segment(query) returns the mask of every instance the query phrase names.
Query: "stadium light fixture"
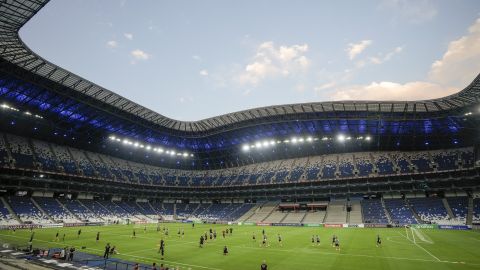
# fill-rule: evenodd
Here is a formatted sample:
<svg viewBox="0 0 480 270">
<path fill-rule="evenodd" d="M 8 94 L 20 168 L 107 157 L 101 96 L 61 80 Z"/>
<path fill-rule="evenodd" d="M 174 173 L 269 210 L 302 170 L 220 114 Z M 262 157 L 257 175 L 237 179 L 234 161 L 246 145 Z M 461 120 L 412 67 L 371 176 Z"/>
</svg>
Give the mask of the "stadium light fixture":
<svg viewBox="0 0 480 270">
<path fill-rule="evenodd" d="M 113 142 L 118 142 L 123 144 L 124 145 L 131 146 L 135 148 L 142 149 L 143 149 L 148 152 L 151 151 L 161 154 L 165 152 L 164 148 L 159 147 L 155 147 L 151 145 L 147 144 L 144 144 L 138 141 L 132 141 L 126 138 L 118 138 L 120 137 L 114 135 L 110 135 L 108 138 Z M 194 155 L 186 151 L 178 151 L 173 149 L 171 150 L 166 151 L 166 154 L 168 154 L 171 156 L 182 156 L 186 158 L 187 157 L 193 157 Z"/>
<path fill-rule="evenodd" d="M 308 137 L 306 140 L 309 142 L 312 142 L 313 140 L 313 138 L 312 137 Z"/>
<path fill-rule="evenodd" d="M 250 146 L 248 144 L 244 144 L 242 147 L 242 150 L 245 151 L 245 152 L 250 150 Z"/>
<path fill-rule="evenodd" d="M 345 135 L 341 134 L 340 133 L 337 137 L 337 140 L 340 142 L 344 142 L 346 138 Z"/>
<path fill-rule="evenodd" d="M 293 137 L 290 141 L 294 144 L 296 144 L 298 141 L 299 140 L 295 137 Z"/>
<path fill-rule="evenodd" d="M 371 137 L 370 136 L 366 136 L 365 139 L 366 141 L 370 141 L 371 139 Z"/>
</svg>

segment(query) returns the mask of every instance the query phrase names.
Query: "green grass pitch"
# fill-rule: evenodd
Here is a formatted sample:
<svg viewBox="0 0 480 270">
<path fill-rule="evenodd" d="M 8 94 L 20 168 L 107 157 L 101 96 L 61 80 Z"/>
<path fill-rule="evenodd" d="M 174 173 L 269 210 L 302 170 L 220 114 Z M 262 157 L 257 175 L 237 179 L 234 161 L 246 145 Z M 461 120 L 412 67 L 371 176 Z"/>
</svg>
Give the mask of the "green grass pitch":
<svg viewBox="0 0 480 270">
<path fill-rule="evenodd" d="M 197 224 L 193 229 L 191 224 L 171 223 L 161 225 L 168 227 L 170 232 L 168 238 L 156 230 L 156 224 L 149 224 L 145 233 L 142 225 L 122 225 L 98 227 L 82 227 L 82 234 L 78 240 L 76 233 L 79 227 L 69 228 L 35 229 L 34 247 L 52 247 L 75 246 L 78 251 L 81 246 L 87 246 L 86 252 L 101 255 L 107 242 L 117 247 L 119 254 L 114 256 L 126 260 L 148 264 L 154 262 L 163 263 L 169 266 L 178 266 L 182 269 L 209 270 L 231 270 L 258 269 L 263 260 L 267 262 L 269 270 L 312 269 L 369 269 L 373 270 L 388 269 L 480 269 L 480 233 L 473 231 L 457 231 L 420 229 L 418 234 L 404 228 L 393 229 L 351 228 L 335 229 L 331 228 L 295 227 L 232 226 L 234 234 L 223 239 L 221 231 L 229 226 L 221 225 Z M 0 231 L 0 241 L 9 243 L 26 244 L 30 236 L 30 230 L 18 230 L 14 233 L 10 231 Z M 206 243 L 205 248 L 199 248 L 199 237 L 210 228 L 217 230 L 217 239 Z M 163 262 L 157 252 L 159 243 L 162 236 L 166 243 L 165 256 Z M 262 228 L 267 232 L 270 247 L 260 247 Z M 331 239 L 334 234 L 340 238 L 341 250 L 337 251 L 331 245 Z M 317 234 L 321 237 L 321 246 L 312 246 L 310 237 Z M 376 247 L 376 234 L 382 236 L 382 247 Z M 177 237 L 178 228 L 184 228 L 185 234 L 184 238 Z M 277 234 L 282 234 L 283 246 L 278 245 Z M 222 248 L 226 245 L 230 253 L 224 257 Z M 95 237 L 98 230 L 101 235 L 100 241 L 96 244 Z M 133 228 L 136 228 L 136 239 L 131 239 Z M 55 242 L 55 235 L 58 230 L 60 237 L 59 242 Z M 61 240 L 63 233 L 67 233 L 65 243 Z M 252 239 L 252 233 L 256 234 L 256 243 Z"/>
</svg>

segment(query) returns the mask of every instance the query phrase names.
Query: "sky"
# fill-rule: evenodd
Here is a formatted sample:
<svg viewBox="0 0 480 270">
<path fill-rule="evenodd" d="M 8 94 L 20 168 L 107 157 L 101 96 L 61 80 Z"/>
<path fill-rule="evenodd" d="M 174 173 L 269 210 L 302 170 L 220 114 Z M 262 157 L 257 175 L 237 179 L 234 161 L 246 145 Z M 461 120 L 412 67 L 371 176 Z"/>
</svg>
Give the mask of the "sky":
<svg viewBox="0 0 480 270">
<path fill-rule="evenodd" d="M 20 31 L 21 38 L 33 51 L 50 61 L 95 83 L 165 116 L 184 121 L 194 121 L 242 110 L 266 106 L 296 103 L 347 100 L 414 100 L 436 98 L 452 94 L 466 87 L 480 72 L 480 0 L 440 1 L 418 0 L 337 1 L 233 0 L 72 0 L 66 1 L 52 0 L 30 21 Z"/>
</svg>

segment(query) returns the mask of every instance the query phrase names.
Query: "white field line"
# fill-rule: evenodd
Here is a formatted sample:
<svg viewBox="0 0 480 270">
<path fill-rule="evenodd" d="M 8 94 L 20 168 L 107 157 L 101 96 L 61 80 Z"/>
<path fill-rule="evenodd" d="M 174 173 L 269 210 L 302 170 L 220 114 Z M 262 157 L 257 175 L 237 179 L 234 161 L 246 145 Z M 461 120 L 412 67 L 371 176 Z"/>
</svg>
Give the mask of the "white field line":
<svg viewBox="0 0 480 270">
<path fill-rule="evenodd" d="M 441 260 L 437 257 L 424 248 L 419 245 L 414 241 L 412 241 L 412 243 L 421 249 L 434 258 L 439 262 L 442 262 L 442 260 Z M 399 234 L 403 236 L 400 232 Z M 411 240 L 407 238 L 407 239 L 411 241 Z"/>
<path fill-rule="evenodd" d="M 416 244 L 415 233 L 414 235 L 413 229 L 414 228 L 410 227 L 410 231 L 412 235 L 413 239 L 413 243 Z"/>
</svg>

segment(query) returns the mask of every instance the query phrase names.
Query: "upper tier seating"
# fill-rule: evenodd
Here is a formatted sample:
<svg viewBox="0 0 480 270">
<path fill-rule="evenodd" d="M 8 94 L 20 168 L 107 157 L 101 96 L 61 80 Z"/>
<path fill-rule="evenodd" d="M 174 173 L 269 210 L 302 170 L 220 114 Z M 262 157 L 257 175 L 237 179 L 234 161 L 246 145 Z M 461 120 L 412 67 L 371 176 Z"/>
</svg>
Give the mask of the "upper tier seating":
<svg viewBox="0 0 480 270">
<path fill-rule="evenodd" d="M 12 135 L 0 133 L 0 167 L 8 167 L 13 166 L 20 169 L 60 172 L 80 177 L 88 177 L 120 182 L 135 183 L 146 185 L 188 186 L 192 187 L 201 186 L 235 186 L 269 184 L 291 183 L 307 181 L 316 181 L 364 177 L 376 177 L 395 174 L 426 173 L 464 169 L 472 167 L 474 163 L 474 157 L 473 148 L 408 152 L 393 151 L 389 152 L 367 152 L 325 155 L 294 159 L 280 160 L 218 170 L 198 171 L 168 169 L 126 160 L 73 148 Z"/>
</svg>

